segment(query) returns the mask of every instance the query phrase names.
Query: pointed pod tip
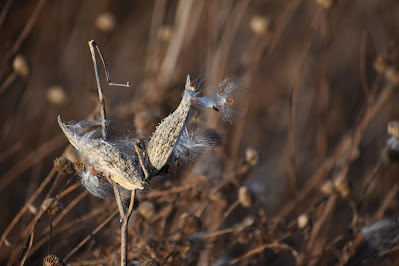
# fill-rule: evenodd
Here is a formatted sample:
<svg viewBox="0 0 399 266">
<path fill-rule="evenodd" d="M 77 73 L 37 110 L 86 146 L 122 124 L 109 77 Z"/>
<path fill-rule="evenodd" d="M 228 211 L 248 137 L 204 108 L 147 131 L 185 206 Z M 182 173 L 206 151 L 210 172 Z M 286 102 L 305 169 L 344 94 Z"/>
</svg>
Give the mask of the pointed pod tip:
<svg viewBox="0 0 399 266">
<path fill-rule="evenodd" d="M 190 91 L 194 91 L 195 87 L 194 85 L 191 81 L 191 77 L 188 73 L 186 81 L 185 89 Z"/>
</svg>

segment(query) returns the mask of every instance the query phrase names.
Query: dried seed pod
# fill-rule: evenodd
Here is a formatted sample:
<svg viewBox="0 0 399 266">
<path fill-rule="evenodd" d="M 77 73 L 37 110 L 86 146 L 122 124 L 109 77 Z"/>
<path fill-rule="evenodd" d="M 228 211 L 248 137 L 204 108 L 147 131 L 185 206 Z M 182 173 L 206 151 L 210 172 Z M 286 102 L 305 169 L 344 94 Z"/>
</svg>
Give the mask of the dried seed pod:
<svg viewBox="0 0 399 266">
<path fill-rule="evenodd" d="M 71 144 L 77 149 L 82 157 L 84 162 L 93 166 L 99 171 L 104 173 L 117 183 L 128 190 L 137 189 L 143 189 L 145 182 L 143 177 L 144 175 L 138 162 L 131 156 L 127 154 L 111 143 L 102 139 L 94 139 L 90 133 L 83 135 L 81 135 L 73 130 L 73 126 L 69 126 L 62 122 L 60 116 L 58 116 L 58 123 Z"/>
<path fill-rule="evenodd" d="M 238 191 L 238 199 L 240 203 L 242 206 L 247 208 L 251 206 L 252 205 L 254 200 L 254 196 L 250 190 L 246 187 L 245 186 L 241 186 Z"/>
<path fill-rule="evenodd" d="M 145 266 L 160 266 L 160 263 L 156 261 L 157 260 L 150 258 L 152 259 L 147 259 L 140 265 Z"/>
<path fill-rule="evenodd" d="M 70 174 L 74 172 L 74 164 L 66 158 L 64 157 L 59 157 L 54 160 L 54 167 L 57 171 L 61 173 Z"/>
<path fill-rule="evenodd" d="M 28 63 L 26 59 L 23 55 L 19 54 L 14 58 L 13 65 L 13 70 L 19 75 L 25 78 L 29 75 L 30 71 L 30 69 Z"/>
<path fill-rule="evenodd" d="M 138 207 L 138 213 L 145 218 L 148 219 L 152 216 L 153 216 L 155 212 L 155 208 L 153 203 L 149 201 L 143 201 L 145 202 L 141 202 Z"/>
<path fill-rule="evenodd" d="M 52 254 L 47 256 L 43 259 L 43 266 L 64 266 L 65 264 L 62 260 L 55 255 Z"/>
<path fill-rule="evenodd" d="M 51 216 L 55 216 L 59 214 L 64 208 L 63 204 L 59 200 L 51 198 L 47 198 L 43 203 L 41 207 L 44 210 L 46 210 L 47 215 Z"/>
<path fill-rule="evenodd" d="M 250 165 L 253 166 L 257 165 L 259 161 L 259 156 L 257 152 L 254 148 L 250 147 L 246 149 L 245 154 L 245 162 Z"/>
<path fill-rule="evenodd" d="M 199 232 L 202 228 L 202 223 L 200 219 L 196 216 L 188 213 L 184 213 L 180 216 L 179 220 L 179 224 L 178 224 L 181 231 L 186 235 L 191 235 Z"/>
<path fill-rule="evenodd" d="M 302 214 L 298 216 L 297 221 L 297 225 L 299 229 L 304 229 L 309 223 L 309 219 L 308 215 L 304 214 Z"/>
<path fill-rule="evenodd" d="M 153 167 L 159 171 L 166 164 L 172 153 L 176 143 L 181 134 L 186 124 L 186 121 L 188 117 L 191 106 L 190 97 L 191 99 L 196 87 L 191 82 L 190 76 L 188 74 L 187 78 L 185 88 L 182 99 L 177 109 L 173 113 L 168 116 L 158 125 L 156 130 L 153 134 L 150 141 L 147 149 L 149 160 Z"/>
</svg>

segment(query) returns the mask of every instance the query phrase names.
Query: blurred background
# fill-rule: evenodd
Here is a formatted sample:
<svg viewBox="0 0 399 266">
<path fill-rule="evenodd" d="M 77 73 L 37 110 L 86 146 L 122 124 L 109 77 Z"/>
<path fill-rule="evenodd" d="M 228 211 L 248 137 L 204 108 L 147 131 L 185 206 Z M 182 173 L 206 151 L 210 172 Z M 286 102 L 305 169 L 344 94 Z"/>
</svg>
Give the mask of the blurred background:
<svg viewBox="0 0 399 266">
<path fill-rule="evenodd" d="M 60 113 L 64 121 L 80 121 L 98 116 L 97 91 L 88 41 L 94 39 L 99 45 L 105 57 L 112 81 L 120 83 L 130 82 L 131 87 L 108 87 L 101 64 L 98 64 L 106 100 L 107 114 L 116 137 L 127 138 L 138 136 L 148 139 L 157 124 L 178 106 L 187 74 L 198 80 L 205 95 L 214 93 L 219 82 L 232 76 L 242 89 L 235 100 L 238 109 L 246 111 L 244 116 L 233 124 L 224 121 L 219 113 L 209 110 L 194 113 L 195 120 L 218 132 L 223 140 L 222 146 L 210 154 L 185 165 L 171 166 L 168 175 L 157 178 L 139 195 L 140 202 L 152 202 L 155 213 L 151 219 L 142 215 L 133 216 L 129 259 L 138 263 L 152 257 L 163 265 L 293 265 L 391 265 L 398 262 L 396 239 L 370 229 L 373 223 L 383 221 L 397 231 L 398 206 L 397 167 L 394 156 L 396 146 L 386 147 L 387 138 L 397 138 L 398 124 L 391 124 L 391 131 L 387 132 L 388 122 L 399 118 L 397 85 L 399 81 L 396 64 L 399 58 L 399 2 L 392 0 L 312 0 L 166 1 L 55 1 L 37 0 L 33 1 L 3 0 L 0 4 L 0 171 L 0 231 L 1 235 L 0 263 L 18 264 L 26 254 L 26 264 L 37 264 L 48 254 L 46 240 L 50 218 L 38 216 L 38 209 L 48 193 L 54 198 L 59 185 L 74 176 L 58 174 L 57 185 L 52 179 L 38 192 L 48 174 L 55 175 L 52 162 L 62 154 L 73 160 L 72 152 L 55 119 Z M 113 199 L 98 199 L 85 194 L 54 227 L 51 253 L 63 258 L 117 208 Z M 114 216 L 110 223 L 68 259 L 69 263 L 83 265 L 118 265 L 118 217 Z M 233 227 L 245 217 L 253 218 L 242 240 L 238 228 L 219 236 L 188 240 L 177 232 L 180 213 L 189 212 L 202 220 L 202 232 L 212 232 Z M 79 184 L 63 198 L 66 209 L 83 191 L 76 176 L 67 186 Z M 250 192 L 252 198 L 250 206 L 244 206 L 237 195 L 242 186 Z M 32 220 L 35 225 L 35 237 L 24 234 L 26 228 L 32 228 Z M 29 253 L 21 246 L 33 240 Z M 147 196 L 165 190 L 165 196 Z M 181 186 L 184 193 L 169 191 Z M 79 225 L 67 226 L 78 219 Z M 189 183 L 198 185 L 183 189 Z"/>
</svg>

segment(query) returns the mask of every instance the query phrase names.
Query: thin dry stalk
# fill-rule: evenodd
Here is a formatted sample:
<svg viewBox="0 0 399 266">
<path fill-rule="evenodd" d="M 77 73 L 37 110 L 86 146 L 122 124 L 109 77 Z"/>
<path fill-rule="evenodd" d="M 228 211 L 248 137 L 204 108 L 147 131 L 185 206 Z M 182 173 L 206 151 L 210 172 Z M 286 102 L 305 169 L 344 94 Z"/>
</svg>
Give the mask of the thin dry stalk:
<svg viewBox="0 0 399 266">
<path fill-rule="evenodd" d="M 116 210 L 110 214 L 102 223 L 98 226 L 85 238 L 72 250 L 64 257 L 63 261 L 65 262 L 75 253 L 88 241 L 99 231 L 106 225 L 118 214 L 118 210 Z"/>
</svg>

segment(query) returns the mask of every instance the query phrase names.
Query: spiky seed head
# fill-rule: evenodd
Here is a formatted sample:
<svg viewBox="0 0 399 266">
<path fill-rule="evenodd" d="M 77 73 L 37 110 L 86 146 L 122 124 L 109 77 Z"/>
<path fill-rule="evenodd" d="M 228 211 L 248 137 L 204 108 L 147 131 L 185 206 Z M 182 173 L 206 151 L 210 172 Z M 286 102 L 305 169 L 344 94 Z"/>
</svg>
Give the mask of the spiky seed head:
<svg viewBox="0 0 399 266">
<path fill-rule="evenodd" d="M 180 216 L 179 221 L 179 228 L 184 234 L 185 235 L 191 235 L 200 232 L 202 228 L 202 223 L 200 219 L 196 216 L 188 213 L 184 213 Z"/>
<path fill-rule="evenodd" d="M 241 186 L 238 191 L 238 199 L 241 205 L 246 208 L 250 207 L 253 203 L 254 199 L 254 195 L 252 193 L 249 189 L 249 188 L 245 186 Z"/>
<path fill-rule="evenodd" d="M 148 219 L 153 216 L 155 212 L 155 208 L 153 203 L 149 201 L 143 201 L 145 202 L 141 202 L 138 207 L 138 213 L 145 218 Z"/>
<path fill-rule="evenodd" d="M 41 207 L 44 211 L 45 209 L 47 214 L 48 215 L 53 217 L 59 214 L 64 208 L 62 202 L 56 199 L 55 200 L 52 198 L 47 198 L 43 203 Z"/>
<path fill-rule="evenodd" d="M 55 255 L 52 254 L 47 256 L 43 259 L 43 266 L 64 266 L 65 264 L 62 260 Z"/>
<path fill-rule="evenodd" d="M 74 164 L 66 158 L 64 157 L 59 157 L 54 160 L 54 169 L 61 173 L 70 174 L 74 172 Z"/>
<path fill-rule="evenodd" d="M 30 69 L 27 61 L 24 55 L 19 54 L 14 58 L 13 63 L 13 69 L 16 73 L 22 77 L 26 78 L 29 74 L 30 73 Z"/>
</svg>

